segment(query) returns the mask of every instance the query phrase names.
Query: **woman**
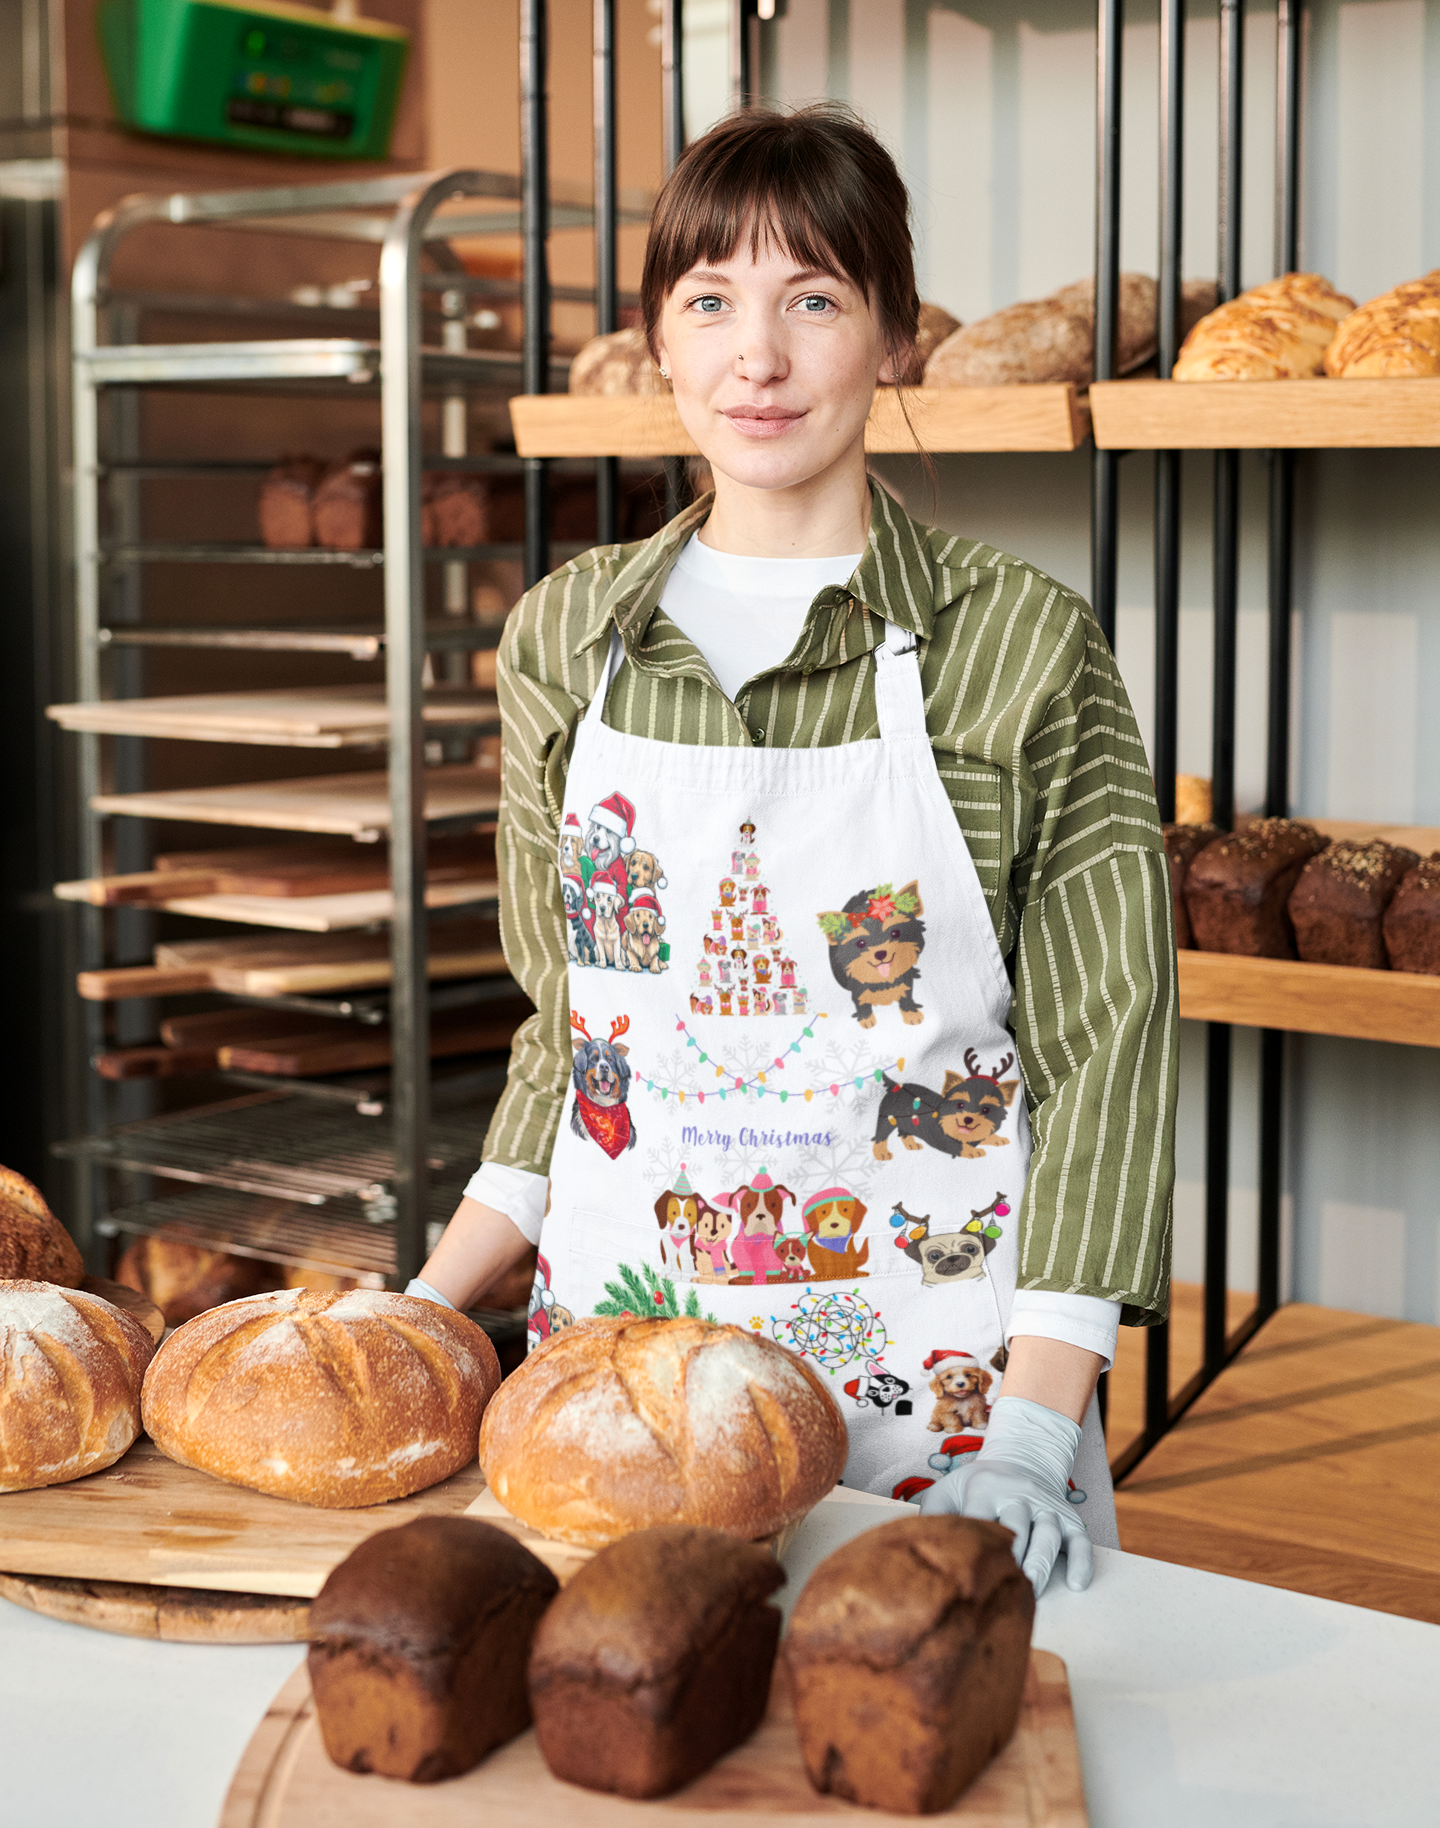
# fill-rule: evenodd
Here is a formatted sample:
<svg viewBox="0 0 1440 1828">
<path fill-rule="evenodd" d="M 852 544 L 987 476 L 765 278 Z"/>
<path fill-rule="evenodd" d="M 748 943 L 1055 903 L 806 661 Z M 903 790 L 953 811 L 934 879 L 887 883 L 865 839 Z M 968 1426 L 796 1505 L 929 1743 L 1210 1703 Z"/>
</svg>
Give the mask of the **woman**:
<svg viewBox="0 0 1440 1828">
<path fill-rule="evenodd" d="M 1094 1385 L 1113 1355 L 1117 1324 L 1163 1320 L 1168 1286 L 1176 1011 L 1168 876 L 1144 752 L 1112 658 L 1085 605 L 1047 577 L 979 542 L 915 524 L 867 476 L 862 435 L 874 388 L 908 372 L 918 311 L 904 187 L 885 149 L 846 111 L 824 105 L 785 116 L 755 110 L 723 122 L 687 151 L 656 206 L 641 285 L 646 332 L 686 429 L 712 468 L 715 489 L 648 542 L 588 552 L 529 591 L 510 616 L 500 653 L 505 799 L 498 839 L 506 956 L 539 1011 L 521 1030 L 481 1168 L 414 1291 L 463 1305 L 544 1235 L 534 1333 L 562 1314 L 696 1312 L 765 1332 L 825 1373 L 851 1429 L 847 1483 L 1006 1523 L 1038 1592 L 1063 1548 L 1071 1587 L 1089 1584 L 1091 1540 L 1117 1542 Z M 705 1214 L 730 1214 L 729 1245 L 662 1264 L 656 1223 L 680 1196 Z M 586 944 L 599 910 L 616 929 L 609 954 Z"/>
</svg>

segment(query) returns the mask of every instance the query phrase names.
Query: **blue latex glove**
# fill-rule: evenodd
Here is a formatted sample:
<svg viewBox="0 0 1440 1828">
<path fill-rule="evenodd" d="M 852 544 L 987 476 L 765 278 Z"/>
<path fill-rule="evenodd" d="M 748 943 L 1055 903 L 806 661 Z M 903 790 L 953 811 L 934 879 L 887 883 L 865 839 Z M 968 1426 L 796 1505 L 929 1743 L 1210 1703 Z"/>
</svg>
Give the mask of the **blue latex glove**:
<svg viewBox="0 0 1440 1828">
<path fill-rule="evenodd" d="M 968 1464 L 952 1471 L 923 1493 L 919 1507 L 924 1515 L 951 1513 L 999 1522 L 1014 1533 L 1014 1555 L 1039 1596 L 1043 1592 L 1060 1552 L 1066 1555 L 1066 1586 L 1082 1592 L 1091 1583 L 1093 1551 L 1083 1522 L 1068 1501 L 1068 1483 L 1081 1437 L 1080 1427 L 1064 1415 L 1024 1398 L 1003 1396 L 993 1406 L 983 1448 Z"/>
<path fill-rule="evenodd" d="M 419 1277 L 410 1280 L 404 1291 L 405 1295 L 423 1299 L 454 1309 L 454 1305 L 437 1289 Z"/>
</svg>

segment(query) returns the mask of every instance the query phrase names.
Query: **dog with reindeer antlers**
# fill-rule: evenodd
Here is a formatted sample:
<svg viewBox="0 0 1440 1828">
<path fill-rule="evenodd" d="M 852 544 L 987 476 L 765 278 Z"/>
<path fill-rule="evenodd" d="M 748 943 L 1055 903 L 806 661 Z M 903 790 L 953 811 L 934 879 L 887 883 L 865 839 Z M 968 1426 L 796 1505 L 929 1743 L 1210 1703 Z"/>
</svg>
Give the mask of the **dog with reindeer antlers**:
<svg viewBox="0 0 1440 1828">
<path fill-rule="evenodd" d="M 574 1134 L 594 1140 L 612 1160 L 635 1146 L 636 1132 L 626 1103 L 632 1076 L 627 1047 L 617 1039 L 630 1028 L 628 1016 L 615 1017 L 608 1040 L 590 1037 L 583 1019 L 573 1009 L 570 1014 L 574 1055 L 572 1070 L 574 1101 L 570 1121 Z"/>
<path fill-rule="evenodd" d="M 926 1146 L 966 1160 L 981 1157 L 986 1149 L 1008 1145 L 1009 1138 L 999 1134 L 1020 1083 L 1019 1077 L 1001 1078 L 1015 1063 L 1014 1052 L 1007 1054 L 990 1073 L 985 1072 L 973 1048 L 965 1050 L 965 1074 L 947 1070 L 941 1091 L 913 1083 L 897 1083 L 885 1077 L 872 1151 L 877 1161 L 891 1161 L 890 1143 L 897 1139 L 905 1149 L 916 1150 Z"/>
</svg>

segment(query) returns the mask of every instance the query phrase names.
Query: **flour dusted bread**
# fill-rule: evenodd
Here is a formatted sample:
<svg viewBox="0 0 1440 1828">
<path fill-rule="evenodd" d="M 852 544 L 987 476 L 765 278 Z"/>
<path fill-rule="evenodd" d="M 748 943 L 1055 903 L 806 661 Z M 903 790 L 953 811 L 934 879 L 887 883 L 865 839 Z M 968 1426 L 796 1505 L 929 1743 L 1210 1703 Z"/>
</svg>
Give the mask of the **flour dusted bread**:
<svg viewBox="0 0 1440 1828">
<path fill-rule="evenodd" d="M 1248 290 L 1207 314 L 1186 334 L 1170 378 L 1176 381 L 1284 379 L 1313 377 L 1322 374 L 1325 354 L 1342 319 L 1354 309 L 1354 302 L 1318 274 L 1291 273 Z"/>
<path fill-rule="evenodd" d="M 486 1523 L 462 1517 L 431 1517 L 371 1535 L 333 1570 L 310 1610 L 308 1667 L 322 1739 L 330 1759 L 344 1769 L 424 1783 L 460 1775 L 524 1730 L 531 1720 L 526 1667 L 535 1628 L 559 1588 L 554 1574 L 514 1538 Z"/>
<path fill-rule="evenodd" d="M 348 1508 L 381 1503 L 431 1486 L 473 1461 L 480 1415 L 500 1382 L 496 1355 L 484 1332 L 466 1317 L 427 1301 L 382 1291 L 323 1292 L 289 1289 L 230 1303 L 188 1322 L 165 1341 L 146 1376 L 143 1393 L 144 1425 L 160 1450 L 176 1461 L 236 1484 L 323 1507 Z"/>
<path fill-rule="evenodd" d="M 592 1319 L 555 1332 L 508 1378 L 484 1417 L 479 1453 L 489 1486 L 508 1511 L 554 1539 L 597 1548 L 633 1531 L 671 1523 L 699 1523 L 745 1539 L 768 1537 L 801 1518 L 837 1483 L 846 1457 L 846 1428 L 835 1402 L 808 1366 L 772 1342 L 747 1330 L 693 1319 Z"/>
<path fill-rule="evenodd" d="M 0 1279 L 31 1279 L 76 1289 L 83 1279 L 84 1265 L 78 1247 L 51 1211 L 37 1187 L 13 1169 L 0 1167 Z"/>
<path fill-rule="evenodd" d="M 539 1748 L 553 1776 L 587 1788 L 638 1799 L 667 1795 L 692 1781 L 751 1735 L 765 1714 L 782 1615 L 766 1601 L 786 1578 L 772 1554 L 711 1529 L 677 1525 L 639 1531 L 605 1548 L 575 1575 L 540 1623 L 530 1661 L 530 1688 Z"/>
<path fill-rule="evenodd" d="M 117 1282 L 147 1296 L 159 1307 L 168 1326 L 178 1326 L 213 1307 L 276 1287 L 283 1279 L 276 1266 L 157 1235 L 136 1238 L 121 1256 L 114 1275 Z"/>
<path fill-rule="evenodd" d="M 1420 862 L 1416 852 L 1375 839 L 1367 841 L 1343 840 L 1334 842 L 1305 865 L 1287 902 L 1300 959 L 1308 962 L 1374 969 L 1388 968 L 1382 925 L 1385 911 L 1404 874 Z"/>
<path fill-rule="evenodd" d="M 0 1280 L 0 1494 L 62 1483 L 108 1467 L 125 1453 L 140 1433 L 140 1383 L 154 1351 L 153 1341 L 136 1321 L 98 1296 L 32 1279 Z"/>
<path fill-rule="evenodd" d="M 1347 379 L 1402 377 L 1426 377 L 1440 375 L 1440 268 L 1422 278 L 1404 283 L 1358 307 L 1343 321 L 1325 353 L 1324 370 L 1332 378 Z"/>
<path fill-rule="evenodd" d="M 1011 1533 L 1000 1525 L 947 1515 L 896 1521 L 856 1537 L 819 1565 L 796 1604 L 785 1645 L 802 1753 L 814 1788 L 869 1806 L 905 1813 L 932 1813 L 948 1808 L 1012 1736 L 1023 1698 L 1035 1606 L 1033 1590 L 1013 1558 Z"/>
<path fill-rule="evenodd" d="M 670 394 L 670 383 L 663 378 L 646 342 L 644 331 L 637 326 L 595 337 L 583 346 L 571 363 L 568 388 L 572 394 L 609 396 Z"/>
</svg>

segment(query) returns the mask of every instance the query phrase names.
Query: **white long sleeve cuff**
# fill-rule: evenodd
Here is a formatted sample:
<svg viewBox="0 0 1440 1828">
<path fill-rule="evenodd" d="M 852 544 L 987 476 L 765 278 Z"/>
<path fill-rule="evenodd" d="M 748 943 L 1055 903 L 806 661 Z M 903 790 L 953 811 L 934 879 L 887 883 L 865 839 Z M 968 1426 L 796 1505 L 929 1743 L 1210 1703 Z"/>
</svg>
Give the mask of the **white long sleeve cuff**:
<svg viewBox="0 0 1440 1828">
<path fill-rule="evenodd" d="M 1102 1356 L 1105 1371 L 1113 1367 L 1121 1310 L 1120 1302 L 1096 1297 L 1036 1290 L 1020 1290 L 1015 1293 L 1006 1332 L 1006 1343 L 1017 1336 L 1039 1336 L 1070 1344 Z"/>
<path fill-rule="evenodd" d="M 465 1188 L 465 1196 L 506 1215 L 531 1245 L 539 1243 L 548 1197 L 549 1177 L 491 1162 L 482 1163 Z"/>
</svg>

